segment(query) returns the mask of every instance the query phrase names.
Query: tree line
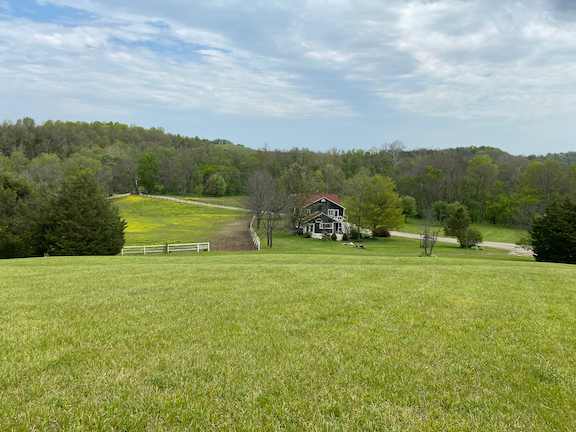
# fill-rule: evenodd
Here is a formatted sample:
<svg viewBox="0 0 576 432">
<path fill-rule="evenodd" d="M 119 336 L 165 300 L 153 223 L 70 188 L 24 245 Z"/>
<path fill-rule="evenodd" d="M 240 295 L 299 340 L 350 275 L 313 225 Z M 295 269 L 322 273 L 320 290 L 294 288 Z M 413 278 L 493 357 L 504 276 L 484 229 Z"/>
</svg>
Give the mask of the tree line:
<svg viewBox="0 0 576 432">
<path fill-rule="evenodd" d="M 472 221 L 528 227 L 533 217 L 559 198 L 576 198 L 576 153 L 554 154 L 543 156 L 515 156 L 491 147 L 470 147 L 440 150 L 405 150 L 400 143 L 391 143 L 375 149 L 361 150 L 316 152 L 299 148 L 283 151 L 256 150 L 224 140 L 209 140 L 170 134 L 160 129 L 148 129 L 116 123 L 48 122 L 38 125 L 31 119 L 23 119 L 13 123 L 5 122 L 0 127 L 0 170 L 13 172 L 50 189 L 57 188 L 67 170 L 84 169 L 93 172 L 105 193 L 124 193 L 138 191 L 153 193 L 208 195 L 218 196 L 247 194 L 250 175 L 261 168 L 284 185 L 288 193 L 330 192 L 343 195 L 350 180 L 359 175 L 388 177 L 393 180 L 400 195 L 413 197 L 416 201 L 418 215 L 423 216 L 437 204 L 459 202 L 468 207 Z"/>
</svg>

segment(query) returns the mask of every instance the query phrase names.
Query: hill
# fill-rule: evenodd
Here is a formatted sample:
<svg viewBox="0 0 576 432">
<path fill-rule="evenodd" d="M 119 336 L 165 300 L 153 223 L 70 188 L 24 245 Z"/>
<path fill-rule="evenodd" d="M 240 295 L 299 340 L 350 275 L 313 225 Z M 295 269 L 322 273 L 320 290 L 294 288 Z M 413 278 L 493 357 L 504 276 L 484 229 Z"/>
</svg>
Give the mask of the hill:
<svg viewBox="0 0 576 432">
<path fill-rule="evenodd" d="M 4 261 L 0 278 L 1 360 L 0 365 L 0 425 L 2 429 L 179 430 L 359 430 L 376 429 L 409 431 L 514 430 L 554 431 L 575 429 L 576 336 L 573 312 L 576 306 L 576 267 L 540 264 L 496 256 L 479 259 L 483 255 L 428 259 L 402 256 L 398 248 L 415 247 L 414 242 L 400 240 L 377 255 L 373 247 L 363 252 L 328 242 L 314 242 L 319 249 L 310 254 L 285 250 L 263 254 L 235 254 L 171 257 L 59 258 Z"/>
</svg>

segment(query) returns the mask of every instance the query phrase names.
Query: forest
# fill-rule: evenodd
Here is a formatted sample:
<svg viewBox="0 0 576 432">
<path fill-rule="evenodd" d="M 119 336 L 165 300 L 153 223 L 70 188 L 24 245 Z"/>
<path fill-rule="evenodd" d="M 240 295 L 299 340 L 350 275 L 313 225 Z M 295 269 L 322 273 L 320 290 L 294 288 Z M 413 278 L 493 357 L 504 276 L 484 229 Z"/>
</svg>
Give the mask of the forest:
<svg viewBox="0 0 576 432">
<path fill-rule="evenodd" d="M 399 142 L 384 144 L 378 148 L 319 152 L 302 148 L 315 143 L 299 143 L 291 150 L 254 149 L 225 140 L 210 140 L 171 134 L 156 128 L 149 129 L 117 123 L 94 123 L 49 121 L 39 125 L 31 118 L 0 124 L 0 174 L 26 182 L 45 195 L 57 193 L 68 173 L 90 171 L 106 194 L 114 194 L 138 191 L 161 194 L 222 196 L 247 194 L 249 177 L 257 170 L 268 171 L 291 195 L 318 192 L 343 193 L 351 179 L 361 174 L 390 177 L 394 181 L 398 194 L 415 198 L 419 215 L 424 216 L 438 203 L 460 202 L 468 208 L 473 221 L 527 227 L 536 215 L 557 199 L 576 198 L 576 153 L 516 156 L 492 147 L 467 147 L 437 150 L 426 149 L 408 150 Z"/>
</svg>

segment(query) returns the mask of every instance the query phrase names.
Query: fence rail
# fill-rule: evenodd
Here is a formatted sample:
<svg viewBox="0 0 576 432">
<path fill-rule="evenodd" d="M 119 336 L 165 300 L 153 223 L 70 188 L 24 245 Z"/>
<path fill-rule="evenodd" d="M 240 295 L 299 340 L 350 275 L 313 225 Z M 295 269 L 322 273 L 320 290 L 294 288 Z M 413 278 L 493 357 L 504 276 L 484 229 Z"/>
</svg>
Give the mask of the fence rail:
<svg viewBox="0 0 576 432">
<path fill-rule="evenodd" d="M 254 228 L 254 224 L 256 221 L 256 216 L 254 215 L 251 220 L 249 228 L 250 228 L 250 232 L 252 241 L 256 250 L 260 251 L 261 249 L 261 242 L 259 237 L 255 229 Z"/>
<path fill-rule="evenodd" d="M 210 242 L 204 243 L 173 244 L 172 244 L 141 246 L 128 246 L 123 248 L 121 254 L 122 256 L 137 255 L 157 255 L 164 254 L 166 255 L 175 253 L 192 252 L 210 252 L 211 249 Z"/>
</svg>

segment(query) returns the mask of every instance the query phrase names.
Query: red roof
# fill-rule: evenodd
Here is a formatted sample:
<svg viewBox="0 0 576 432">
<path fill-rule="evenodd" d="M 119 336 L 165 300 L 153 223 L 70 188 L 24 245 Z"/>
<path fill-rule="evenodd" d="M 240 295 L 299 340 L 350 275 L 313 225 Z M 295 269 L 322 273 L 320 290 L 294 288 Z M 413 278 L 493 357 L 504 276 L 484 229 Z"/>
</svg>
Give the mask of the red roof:
<svg viewBox="0 0 576 432">
<path fill-rule="evenodd" d="M 306 206 L 310 205 L 322 199 L 326 199 L 331 201 L 341 206 L 342 206 L 342 201 L 340 197 L 338 195 L 334 194 L 324 194 L 318 193 L 312 195 L 307 198 L 305 205 Z"/>
</svg>

